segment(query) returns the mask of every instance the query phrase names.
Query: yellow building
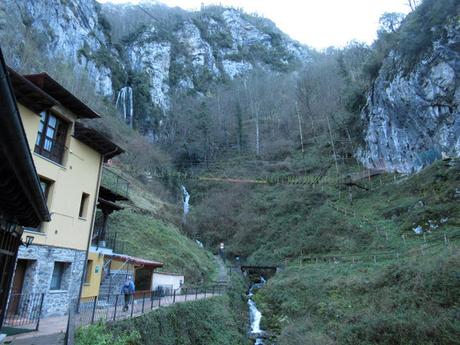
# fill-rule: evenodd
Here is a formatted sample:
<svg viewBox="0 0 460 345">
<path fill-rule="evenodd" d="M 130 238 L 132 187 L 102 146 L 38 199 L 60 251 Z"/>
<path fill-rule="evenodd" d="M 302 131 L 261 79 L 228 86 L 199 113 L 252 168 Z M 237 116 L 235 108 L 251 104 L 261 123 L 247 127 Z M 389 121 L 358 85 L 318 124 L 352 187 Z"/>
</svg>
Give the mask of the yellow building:
<svg viewBox="0 0 460 345">
<path fill-rule="evenodd" d="M 92 242 L 89 250 L 87 270 L 81 296 L 82 300 L 85 301 L 96 298 L 104 302 L 109 302 L 111 296 L 120 293 L 121 287 L 128 276 L 133 277 L 137 292 L 142 292 L 151 291 L 152 287 L 151 278 L 155 269 L 164 266 L 161 262 L 153 261 L 135 257 L 124 254 L 124 248 L 121 243 L 117 240 L 117 234 L 111 232 L 108 226 L 108 219 L 111 213 L 123 209 L 116 201 L 128 200 L 128 194 L 129 186 L 128 182 L 118 175 L 106 168 L 104 172 L 98 198 L 98 208 L 92 238 Z"/>
<path fill-rule="evenodd" d="M 99 118 L 98 114 L 91 109 L 45 73 L 26 76 L 22 76 L 10 69 L 10 76 L 32 155 L 51 216 L 51 221 L 34 228 L 25 228 L 23 237 L 33 237 L 33 244 L 26 248 L 20 247 L 10 300 L 10 308 L 17 308 L 21 301 L 14 299 L 15 295 L 46 293 L 42 311 L 44 316 L 65 314 L 69 307 L 69 300 L 79 298 L 87 259 L 91 259 L 93 255 L 87 256 L 90 243 L 104 160 L 109 159 L 123 151 L 119 147 L 99 133 L 80 124 L 77 120 Z"/>
</svg>

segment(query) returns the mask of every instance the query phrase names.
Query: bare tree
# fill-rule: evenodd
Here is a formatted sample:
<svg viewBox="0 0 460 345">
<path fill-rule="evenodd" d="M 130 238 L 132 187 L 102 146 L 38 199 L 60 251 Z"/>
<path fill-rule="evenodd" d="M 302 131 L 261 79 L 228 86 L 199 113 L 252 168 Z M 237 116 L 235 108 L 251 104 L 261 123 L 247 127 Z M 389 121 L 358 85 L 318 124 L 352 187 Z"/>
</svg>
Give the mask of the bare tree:
<svg viewBox="0 0 460 345">
<path fill-rule="evenodd" d="M 421 4 L 422 0 L 408 0 L 408 4 L 412 11 L 413 11 Z"/>
</svg>

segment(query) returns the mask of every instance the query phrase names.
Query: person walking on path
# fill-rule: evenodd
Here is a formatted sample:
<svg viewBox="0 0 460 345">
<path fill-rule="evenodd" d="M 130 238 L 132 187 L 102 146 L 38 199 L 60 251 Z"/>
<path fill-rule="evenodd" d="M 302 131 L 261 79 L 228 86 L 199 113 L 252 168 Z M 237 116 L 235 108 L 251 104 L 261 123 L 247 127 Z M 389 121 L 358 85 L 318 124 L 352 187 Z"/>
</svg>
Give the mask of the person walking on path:
<svg viewBox="0 0 460 345">
<path fill-rule="evenodd" d="M 128 311 L 132 296 L 134 294 L 135 290 L 135 286 L 131 276 L 128 276 L 127 279 L 122 287 L 121 292 L 124 296 L 124 305 L 123 310 L 124 312 Z"/>
</svg>

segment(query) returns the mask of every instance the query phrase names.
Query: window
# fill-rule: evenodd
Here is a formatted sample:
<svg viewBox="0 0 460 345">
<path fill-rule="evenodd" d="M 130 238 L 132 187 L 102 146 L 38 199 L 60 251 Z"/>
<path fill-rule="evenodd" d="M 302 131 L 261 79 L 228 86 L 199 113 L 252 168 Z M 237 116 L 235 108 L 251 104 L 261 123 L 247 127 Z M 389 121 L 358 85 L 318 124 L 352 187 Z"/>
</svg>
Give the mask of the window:
<svg viewBox="0 0 460 345">
<path fill-rule="evenodd" d="M 40 177 L 40 185 L 45 198 L 46 203 L 49 205 L 49 201 L 50 191 L 54 182 L 50 180 Z M 39 232 L 41 231 L 41 225 L 38 225 L 40 226 L 34 228 L 32 227 L 24 227 L 25 230 Z"/>
<path fill-rule="evenodd" d="M 86 219 L 88 210 L 89 198 L 89 194 L 85 193 L 82 193 L 81 202 L 80 204 L 79 217 L 82 218 Z"/>
<path fill-rule="evenodd" d="M 58 117 L 48 111 L 41 113 L 41 117 L 35 147 L 35 152 L 57 163 L 61 164 L 63 158 L 68 127 L 68 124 Z"/>
<path fill-rule="evenodd" d="M 63 290 L 64 288 L 64 277 L 67 270 L 70 265 L 69 263 L 63 262 L 55 262 L 54 264 L 54 268 L 52 276 L 50 290 Z"/>
<path fill-rule="evenodd" d="M 48 180 L 43 178 L 40 178 L 40 185 L 45 198 L 45 200 L 47 203 L 48 204 L 51 185 L 53 184 L 53 181 Z"/>
<path fill-rule="evenodd" d="M 92 272 L 93 266 L 93 260 L 88 260 L 87 262 L 85 278 L 85 284 L 90 284 L 90 280 Z"/>
</svg>

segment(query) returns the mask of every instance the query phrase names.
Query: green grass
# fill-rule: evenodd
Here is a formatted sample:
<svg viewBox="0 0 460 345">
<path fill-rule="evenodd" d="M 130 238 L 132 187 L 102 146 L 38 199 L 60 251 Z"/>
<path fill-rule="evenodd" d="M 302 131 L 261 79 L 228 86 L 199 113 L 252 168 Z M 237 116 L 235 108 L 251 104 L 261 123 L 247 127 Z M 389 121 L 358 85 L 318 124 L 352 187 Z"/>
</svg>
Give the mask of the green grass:
<svg viewBox="0 0 460 345">
<path fill-rule="evenodd" d="M 460 344 L 460 304 L 459 255 L 447 255 L 444 246 L 444 235 L 448 236 L 451 246 L 458 250 L 460 230 L 460 197 L 457 192 L 460 187 L 460 160 L 456 159 L 448 162 L 440 161 L 411 176 L 387 174 L 359 182 L 369 190 L 352 187 L 353 202 L 349 201 L 349 187 L 339 184 L 327 184 L 313 188 L 301 185 L 278 184 L 272 185 L 239 185 L 211 184 L 198 186 L 202 197 L 193 212 L 204 240 L 209 243 L 224 239 L 229 256 L 240 254 L 252 263 L 269 264 L 287 264 L 285 271 L 272 278 L 266 287 L 256 294 L 256 300 L 264 312 L 263 324 L 278 345 L 315 344 Z M 367 261 L 356 264 L 306 264 L 309 260 L 304 260 L 303 267 L 297 267 L 301 257 L 342 256 L 371 254 Z M 251 169 L 252 176 L 262 176 L 264 171 L 279 175 L 291 175 L 302 171 L 301 160 Z M 308 173 L 317 173 L 327 164 L 309 156 Z M 361 170 L 358 166 L 340 164 L 340 172 Z M 387 258 L 377 257 L 377 263 L 373 263 L 372 254 L 390 253 Z M 415 234 L 412 229 L 419 225 L 423 227 L 425 236 Z M 232 168 L 243 176 L 246 168 L 243 164 Z M 339 212 L 329 205 L 330 200 L 343 211 Z M 328 173 L 329 178 L 336 172 L 332 168 Z M 396 260 L 396 253 L 400 253 L 400 260 Z"/>
<path fill-rule="evenodd" d="M 124 243 L 127 254 L 149 259 L 163 262 L 165 265 L 162 270 L 169 272 L 183 273 L 187 283 L 213 280 L 216 276 L 216 264 L 210 252 L 204 250 L 182 233 L 173 224 L 164 222 L 147 213 L 129 208 L 113 214 L 109 221 L 109 228 L 118 232 L 118 239 Z"/>
<path fill-rule="evenodd" d="M 241 293 L 243 289 L 243 281 L 239 277 L 234 277 L 228 293 L 222 296 L 204 300 L 176 304 L 172 306 L 161 308 L 137 318 L 125 320 L 110 325 L 100 324 L 78 329 L 75 345 L 106 345 L 110 344 L 125 345 L 248 345 L 246 334 L 246 321 L 245 302 Z"/>
<path fill-rule="evenodd" d="M 351 344 L 460 344 L 460 326 L 460 284 L 459 275 L 460 254 L 449 255 L 444 251 L 435 256 L 418 256 L 399 263 L 357 264 L 359 265 L 341 264 L 308 265 L 303 267 L 289 267 L 283 272 L 271 279 L 265 287 L 256 296 L 256 300 L 264 315 L 262 325 L 277 335 L 277 344 Z"/>
</svg>

